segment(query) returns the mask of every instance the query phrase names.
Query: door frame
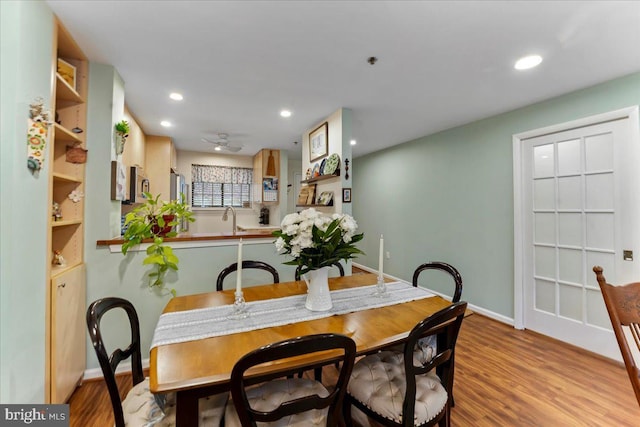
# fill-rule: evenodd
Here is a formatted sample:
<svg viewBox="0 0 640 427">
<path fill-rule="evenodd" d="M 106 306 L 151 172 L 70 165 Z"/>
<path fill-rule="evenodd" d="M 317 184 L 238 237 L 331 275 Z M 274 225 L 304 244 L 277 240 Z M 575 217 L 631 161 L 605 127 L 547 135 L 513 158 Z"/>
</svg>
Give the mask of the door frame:
<svg viewBox="0 0 640 427">
<path fill-rule="evenodd" d="M 524 302 L 524 279 L 523 275 L 524 267 L 524 235 L 525 231 L 522 226 L 524 221 L 523 186 L 522 174 L 523 170 L 522 148 L 524 140 L 545 135 L 593 125 L 620 119 L 629 119 L 631 130 L 632 139 L 640 143 L 639 105 L 635 105 L 617 110 L 591 116 L 563 123 L 553 125 L 512 135 L 513 155 L 514 212 L 514 328 L 519 329 L 525 329 L 524 315 L 525 311 Z"/>
</svg>

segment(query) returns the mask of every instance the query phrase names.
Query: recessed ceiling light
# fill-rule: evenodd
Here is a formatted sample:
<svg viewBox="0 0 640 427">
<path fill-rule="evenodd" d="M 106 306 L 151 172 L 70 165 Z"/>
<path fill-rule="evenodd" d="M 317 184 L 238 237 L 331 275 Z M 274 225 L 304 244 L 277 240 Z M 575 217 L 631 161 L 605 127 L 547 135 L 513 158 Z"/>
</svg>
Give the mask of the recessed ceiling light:
<svg viewBox="0 0 640 427">
<path fill-rule="evenodd" d="M 216 151 L 221 151 L 221 147 L 219 146 L 217 146 L 213 149 Z"/>
<path fill-rule="evenodd" d="M 174 100 L 179 101 L 183 100 L 183 95 L 179 93 L 174 92 L 170 94 L 169 97 Z"/>
<path fill-rule="evenodd" d="M 291 111 L 287 110 L 282 110 L 280 113 L 281 117 L 290 117 L 292 115 Z"/>
<path fill-rule="evenodd" d="M 533 68 L 539 65 L 542 61 L 542 57 L 538 55 L 532 55 L 521 58 L 515 63 L 514 68 L 518 70 L 525 70 Z"/>
<path fill-rule="evenodd" d="M 161 126 L 165 127 L 169 127 L 172 126 L 171 122 L 164 120 L 160 122 Z"/>
<path fill-rule="evenodd" d="M 350 140 L 350 145 L 356 145 L 356 143 L 357 143 L 355 139 L 351 139 L 353 140 Z"/>
</svg>

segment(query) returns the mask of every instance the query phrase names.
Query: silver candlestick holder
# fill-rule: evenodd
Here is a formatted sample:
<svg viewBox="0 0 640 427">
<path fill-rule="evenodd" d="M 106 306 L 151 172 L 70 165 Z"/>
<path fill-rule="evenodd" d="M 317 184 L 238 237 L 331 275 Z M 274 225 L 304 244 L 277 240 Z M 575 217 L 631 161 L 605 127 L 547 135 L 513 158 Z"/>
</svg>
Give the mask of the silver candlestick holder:
<svg viewBox="0 0 640 427">
<path fill-rule="evenodd" d="M 247 309 L 246 302 L 242 291 L 238 292 L 235 292 L 234 295 L 235 296 L 232 313 L 227 317 L 230 319 L 236 320 L 239 319 L 243 319 L 249 316 Z"/>
<path fill-rule="evenodd" d="M 373 296 L 382 298 L 386 298 L 390 296 L 391 295 L 387 292 L 387 288 L 383 278 L 379 276 L 376 284 L 376 288 L 373 294 Z"/>
</svg>

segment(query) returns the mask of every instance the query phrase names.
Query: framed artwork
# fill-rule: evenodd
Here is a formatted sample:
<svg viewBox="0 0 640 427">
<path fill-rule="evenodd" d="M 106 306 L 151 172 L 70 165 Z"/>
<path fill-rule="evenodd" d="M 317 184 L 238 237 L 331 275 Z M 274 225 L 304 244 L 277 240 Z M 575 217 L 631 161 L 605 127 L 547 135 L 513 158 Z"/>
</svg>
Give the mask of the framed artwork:
<svg viewBox="0 0 640 427">
<path fill-rule="evenodd" d="M 343 188 L 342 193 L 342 199 L 343 203 L 351 203 L 351 188 Z"/>
<path fill-rule="evenodd" d="M 309 134 L 309 145 L 310 161 L 312 162 L 316 160 L 326 156 L 328 153 L 328 122 L 325 122 L 311 132 Z"/>
<path fill-rule="evenodd" d="M 119 161 L 111 161 L 111 200 L 124 201 L 126 198 L 126 180 L 125 169 L 123 163 Z"/>
</svg>

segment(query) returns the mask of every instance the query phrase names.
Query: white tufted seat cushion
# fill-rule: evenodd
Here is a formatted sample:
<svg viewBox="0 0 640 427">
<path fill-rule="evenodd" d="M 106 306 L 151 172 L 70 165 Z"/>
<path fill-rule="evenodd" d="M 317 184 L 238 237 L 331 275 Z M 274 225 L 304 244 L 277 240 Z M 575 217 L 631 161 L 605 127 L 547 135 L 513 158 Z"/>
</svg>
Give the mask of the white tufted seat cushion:
<svg viewBox="0 0 640 427">
<path fill-rule="evenodd" d="M 399 423 L 402 422 L 402 409 L 406 386 L 406 379 L 403 361 L 403 354 L 391 351 L 383 351 L 376 354 L 370 355 L 363 358 L 355 364 L 347 388 L 348 394 L 375 412 L 386 418 Z M 448 398 L 447 393 L 434 371 L 423 375 L 416 376 L 416 382 L 415 425 L 420 425 L 436 417 L 444 408 Z M 352 416 L 363 425 L 368 425 L 361 412 L 354 409 Z"/>
<path fill-rule="evenodd" d="M 133 427 L 135 426 L 156 427 L 168 427 L 175 426 L 175 411 L 176 407 L 175 394 L 167 394 L 166 397 L 163 411 L 158 404 L 155 397 L 149 390 L 149 379 L 145 377 L 145 380 L 133 387 L 127 395 L 122 403 L 125 425 Z M 199 399 L 199 427 L 216 427 L 220 426 L 226 403 L 229 394 L 224 393 Z"/>
<path fill-rule="evenodd" d="M 252 388 L 248 388 L 246 392 L 251 408 L 261 411 L 270 411 L 278 407 L 281 403 L 305 396 L 316 394 L 321 397 L 326 397 L 329 393 L 325 387 L 319 382 L 304 378 L 291 378 L 289 379 L 280 379 L 267 382 Z M 302 427 L 313 426 L 325 426 L 328 408 L 320 410 L 313 410 L 289 416 L 271 423 L 258 422 L 257 426 L 283 427 L 296 426 Z M 237 427 L 241 426 L 233 401 L 229 400 L 226 408 L 225 427 Z"/>
</svg>

